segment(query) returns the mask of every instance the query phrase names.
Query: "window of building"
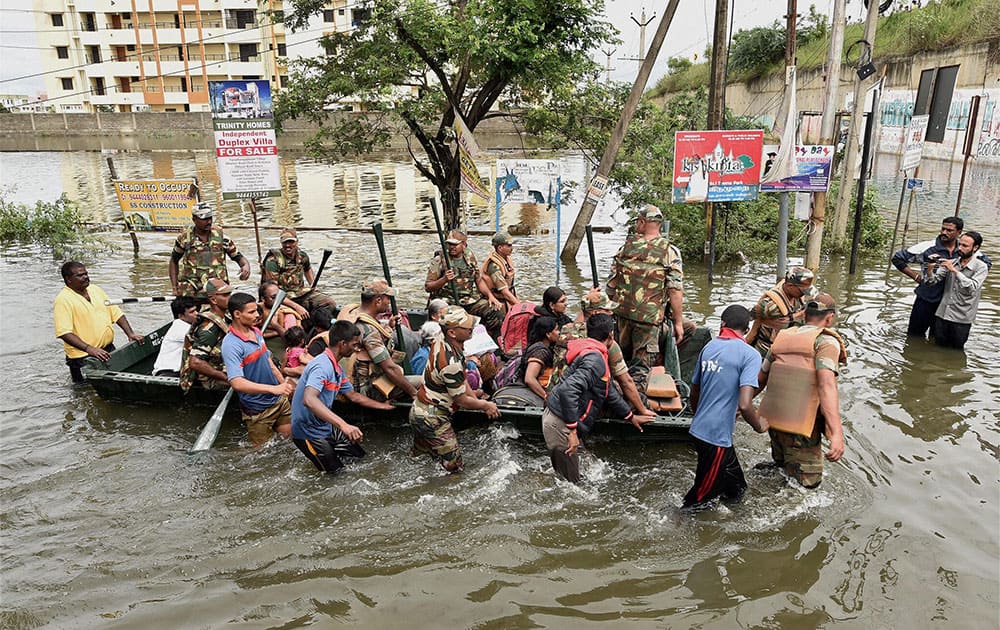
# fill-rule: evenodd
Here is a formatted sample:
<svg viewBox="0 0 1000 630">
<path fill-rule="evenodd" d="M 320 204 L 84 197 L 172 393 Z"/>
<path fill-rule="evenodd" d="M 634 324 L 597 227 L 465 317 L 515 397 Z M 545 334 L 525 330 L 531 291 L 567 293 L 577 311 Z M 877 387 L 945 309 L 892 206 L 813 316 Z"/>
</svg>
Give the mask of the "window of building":
<svg viewBox="0 0 1000 630">
<path fill-rule="evenodd" d="M 57 58 L 62 59 L 68 59 L 69 57 L 68 46 L 56 46 Z"/>
<path fill-rule="evenodd" d="M 52 26 L 57 27 L 64 27 L 63 15 L 60 13 L 54 13 L 50 14 Z"/>
<path fill-rule="evenodd" d="M 327 23 L 331 23 L 335 21 L 334 13 L 333 9 L 323 9 L 323 21 Z M 343 10 L 340 11 L 343 13 Z"/>
<path fill-rule="evenodd" d="M 341 15 L 345 15 L 345 9 L 342 8 L 338 10 L 338 14 Z"/>
<path fill-rule="evenodd" d="M 63 90 L 73 90 L 73 78 L 60 78 L 61 85 Z"/>
<path fill-rule="evenodd" d="M 287 45 L 284 43 L 278 43 L 277 46 L 277 53 L 279 57 L 287 57 Z"/>
<path fill-rule="evenodd" d="M 279 76 L 280 82 L 280 87 L 283 88 L 287 88 L 289 84 L 289 80 L 287 75 L 281 75 Z"/>
</svg>

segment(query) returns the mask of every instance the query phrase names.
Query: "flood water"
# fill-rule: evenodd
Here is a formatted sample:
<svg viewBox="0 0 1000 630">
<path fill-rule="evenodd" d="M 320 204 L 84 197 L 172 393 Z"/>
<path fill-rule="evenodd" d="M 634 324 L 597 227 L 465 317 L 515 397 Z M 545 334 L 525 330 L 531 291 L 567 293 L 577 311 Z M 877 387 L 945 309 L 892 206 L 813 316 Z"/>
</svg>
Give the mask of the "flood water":
<svg viewBox="0 0 1000 630">
<path fill-rule="evenodd" d="M 45 248 L 4 244 L 0 264 L 5 287 L 0 327 L 7 382 L 0 426 L 1 628 L 119 628 L 356 626 L 501 628 L 621 626 L 658 628 L 997 627 L 1000 580 L 1000 350 L 1000 288 L 989 278 L 965 355 L 904 338 L 913 285 L 878 257 L 864 259 L 853 277 L 840 258 L 822 263 L 818 283 L 841 303 L 838 327 L 849 343 L 849 364 L 839 379 L 847 450 L 842 462 L 828 466 L 820 489 L 806 492 L 777 474 L 752 469 L 769 458 L 768 439 L 739 424 L 735 441 L 751 487 L 743 504 L 683 516 L 676 509 L 693 480 L 695 454 L 685 444 L 591 444 L 580 488 L 556 480 L 542 446 L 501 424 L 460 434 L 467 470 L 447 477 L 426 460 L 407 457 L 410 435 L 404 427 L 364 426 L 368 456 L 333 478 L 318 474 L 290 443 L 276 444 L 256 453 L 246 449 L 237 417 L 229 416 L 214 450 L 196 458 L 187 453 L 211 409 L 168 410 L 103 402 L 88 387 L 72 387 L 51 324 L 51 301 L 62 286 L 58 258 Z M 354 227 L 381 219 L 389 228 L 433 225 L 422 199 L 429 190 L 402 158 L 334 166 L 284 157 L 285 198 L 261 206 L 261 224 Z M 14 196 L 25 201 L 68 193 L 98 223 L 119 219 L 100 153 L 0 153 L 3 184 L 19 184 Z M 92 279 L 112 296 L 165 294 L 170 234 L 142 234 L 138 260 L 125 236 L 113 230 L 101 236 L 116 249 L 85 255 Z M 688 260 L 685 282 L 685 315 L 717 329 L 720 311 L 733 302 L 752 304 L 774 281 L 768 261 L 722 269 L 710 287 L 702 264 Z M 372 235 L 340 230 L 302 232 L 300 245 L 315 257 L 323 247 L 335 252 L 320 284 L 343 303 L 356 298 L 361 279 L 382 275 Z M 121 177 L 200 176 L 208 199 L 215 198 L 214 161 L 208 153 L 132 153 L 113 156 Z M 995 260 L 1000 256 L 1000 171 L 971 172 L 962 214 Z M 388 255 L 402 304 L 423 304 L 422 284 L 436 236 L 388 236 Z M 941 218 L 953 212 L 959 172 L 946 164 L 921 169 L 932 184 L 913 209 L 907 243 L 934 237 Z M 520 296 L 536 298 L 556 277 L 552 233 L 516 239 Z M 593 223 L 615 229 L 596 238 L 602 273 L 623 238 L 622 214 L 603 209 Z M 128 306 L 127 314 L 136 330 L 151 330 L 170 317 L 163 305 Z M 501 221 L 553 229 L 552 211 L 514 208 Z M 575 301 L 588 284 L 585 252 L 579 265 L 561 269 L 561 283 Z M 900 186 L 887 159 L 877 178 L 892 220 Z M 220 214 L 229 227 L 249 224 L 247 210 L 227 201 Z M 226 229 L 249 257 L 255 256 L 252 230 Z M 566 180 L 584 181 L 582 161 L 565 157 Z M 471 211 L 470 226 L 488 228 L 494 219 L 482 208 Z M 488 236 L 470 239 L 480 260 L 488 251 Z M 578 193 L 563 218 L 564 236 L 580 198 Z M 274 247 L 277 232 L 264 231 L 264 247 Z"/>
</svg>

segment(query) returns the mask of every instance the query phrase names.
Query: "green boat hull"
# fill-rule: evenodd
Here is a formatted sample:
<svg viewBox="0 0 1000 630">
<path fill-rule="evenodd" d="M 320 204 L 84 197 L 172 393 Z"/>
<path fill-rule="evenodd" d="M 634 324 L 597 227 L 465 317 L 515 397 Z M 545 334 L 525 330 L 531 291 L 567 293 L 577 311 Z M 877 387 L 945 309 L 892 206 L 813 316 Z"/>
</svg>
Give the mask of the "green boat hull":
<svg viewBox="0 0 1000 630">
<path fill-rule="evenodd" d="M 210 391 L 194 387 L 186 394 L 180 389 L 178 377 L 151 376 L 151 370 L 164 335 L 171 324 L 167 324 L 145 336 L 143 342 L 132 342 L 113 352 L 107 365 L 91 359 L 83 370 L 87 381 L 102 399 L 129 404 L 174 408 L 185 406 L 214 407 L 219 405 L 226 390 Z M 595 422 L 591 435 L 625 441 L 666 441 L 687 440 L 691 417 L 686 406 L 680 413 L 668 416 L 658 416 L 655 421 L 645 425 L 641 433 L 628 421 L 616 418 L 602 418 Z M 409 402 L 397 402 L 393 412 L 374 412 L 351 404 L 337 401 L 333 408 L 340 416 L 353 423 L 408 427 Z M 541 439 L 541 407 L 500 407 L 501 418 L 498 422 L 512 424 L 522 436 Z M 491 423 L 482 412 L 460 411 L 454 420 L 456 431 Z M 417 325 L 414 320 L 422 321 L 421 312 L 410 312 L 411 325 Z"/>
</svg>

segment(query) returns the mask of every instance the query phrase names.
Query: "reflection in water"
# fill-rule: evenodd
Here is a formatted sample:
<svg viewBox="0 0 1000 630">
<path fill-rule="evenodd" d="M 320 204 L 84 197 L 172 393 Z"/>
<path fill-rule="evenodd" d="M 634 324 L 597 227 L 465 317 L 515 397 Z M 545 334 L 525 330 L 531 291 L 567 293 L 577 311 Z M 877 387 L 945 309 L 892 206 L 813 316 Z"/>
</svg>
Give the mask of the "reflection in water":
<svg viewBox="0 0 1000 630">
<path fill-rule="evenodd" d="M 887 543 L 896 536 L 903 523 L 897 522 L 890 527 L 876 527 L 864 540 L 864 546 L 850 550 L 848 558 L 848 567 L 842 582 L 835 587 L 831 598 L 847 613 L 859 614 L 868 598 L 864 587 L 871 571 L 869 565 L 874 563 L 880 583 L 881 594 L 885 597 L 896 585 L 899 575 L 893 566 L 894 558 L 883 558 L 887 550 Z M 856 532 L 860 527 L 854 521 L 848 521 L 833 533 L 834 539 L 840 539 L 846 531 Z"/>
</svg>

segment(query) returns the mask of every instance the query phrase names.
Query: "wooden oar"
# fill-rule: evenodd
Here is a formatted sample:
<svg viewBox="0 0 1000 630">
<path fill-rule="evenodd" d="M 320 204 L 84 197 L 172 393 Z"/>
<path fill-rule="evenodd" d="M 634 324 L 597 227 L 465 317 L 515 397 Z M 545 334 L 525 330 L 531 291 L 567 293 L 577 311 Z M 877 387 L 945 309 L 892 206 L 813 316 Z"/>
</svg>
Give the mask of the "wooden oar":
<svg viewBox="0 0 1000 630">
<path fill-rule="evenodd" d="M 384 237 L 381 223 L 375 223 L 373 229 L 379 251 L 384 277 L 387 284 L 391 289 L 392 285 L 390 273 L 384 242 Z M 399 313 L 395 295 L 389 295 L 392 314 L 396 321 L 395 332 L 396 330 L 397 349 L 405 354 L 406 350 L 405 340 L 403 336 L 402 326 L 399 320 Z M 405 374 L 412 374 L 408 361 L 403 361 L 402 367 Z"/>
<path fill-rule="evenodd" d="M 449 257 L 445 238 L 435 199 L 429 199 L 436 226 L 441 248 L 441 255 L 445 272 L 450 269 Z M 459 305 L 459 298 L 457 288 L 453 280 L 448 282 L 450 283 L 454 299 L 454 304 Z"/>
<path fill-rule="evenodd" d="M 104 301 L 104 306 L 143 303 L 166 302 L 173 300 L 177 296 L 157 296 L 153 297 L 127 297 L 115 299 L 109 299 Z"/>
<path fill-rule="evenodd" d="M 231 387 L 219 405 L 215 410 L 208 422 L 202 430 L 189 452 L 193 453 L 207 450 L 211 448 L 218 435 L 226 409 L 233 395 L 234 391 Z M 261 330 L 266 330 L 269 323 L 274 315 L 278 310 L 277 306 L 285 299 L 286 291 L 279 289 L 274 301 L 275 307 L 271 309 L 261 327 Z"/>
<path fill-rule="evenodd" d="M 597 288 L 600 286 L 597 269 L 593 238 L 593 233 L 592 226 L 586 225 L 585 230 L 587 243 L 591 269 L 593 286 Z"/>
<path fill-rule="evenodd" d="M 332 250 L 328 249 L 324 249 L 322 258 L 321 262 L 310 289 L 311 291 L 316 289 L 318 282 L 323 271 L 329 259 L 332 254 Z"/>
</svg>

